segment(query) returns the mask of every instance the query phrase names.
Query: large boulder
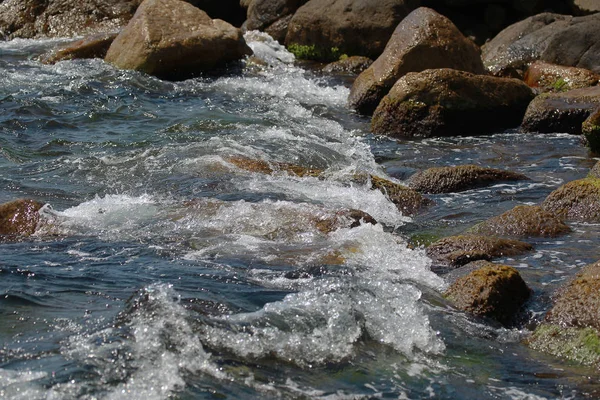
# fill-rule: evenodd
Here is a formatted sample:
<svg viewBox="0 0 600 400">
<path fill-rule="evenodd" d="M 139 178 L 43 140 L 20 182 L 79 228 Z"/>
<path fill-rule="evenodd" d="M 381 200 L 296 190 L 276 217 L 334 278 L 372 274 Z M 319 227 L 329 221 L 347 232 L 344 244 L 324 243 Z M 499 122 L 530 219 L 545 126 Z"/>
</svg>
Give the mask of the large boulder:
<svg viewBox="0 0 600 400">
<path fill-rule="evenodd" d="M 67 0 L 5 0 L 0 2 L 0 38 L 10 39 L 17 38 L 66 37 L 90 34 L 103 31 L 111 31 L 126 25 L 142 0 L 108 0 L 104 1 L 86 0 L 71 1 Z"/>
<path fill-rule="evenodd" d="M 482 55 L 485 66 L 494 74 L 522 74 L 530 63 L 537 60 L 541 60 L 560 65 L 580 67 L 600 73 L 600 42 L 596 39 L 600 34 L 600 13 L 582 17 L 574 17 L 566 15 L 543 13 L 526 19 L 508 27 L 501 32 L 492 40 L 482 47 Z"/>
<path fill-rule="evenodd" d="M 506 237 L 520 238 L 531 237 L 556 237 L 567 233 L 571 231 L 569 227 L 562 222 L 557 216 L 543 209 L 539 206 L 520 205 L 498 216 L 493 217 L 470 228 L 468 232 L 472 234 Z"/>
<path fill-rule="evenodd" d="M 484 68 L 481 61 L 479 48 L 469 39 L 464 36 L 449 19 L 428 8 L 422 7 L 410 13 L 395 29 L 381 56 L 354 81 L 349 97 L 349 106 L 364 114 L 372 114 L 382 98 L 386 95 L 398 79 L 410 72 L 419 72 L 427 69 L 444 68 L 449 68 L 477 73 L 484 73 Z"/>
<path fill-rule="evenodd" d="M 528 68 L 524 76 L 524 81 L 531 87 L 536 88 L 543 92 L 559 92 L 599 85 L 600 81 L 600 74 L 594 72 L 583 68 L 570 67 L 552 64 L 542 61 L 534 61 Z"/>
<path fill-rule="evenodd" d="M 242 27 L 245 30 L 258 30 L 266 32 L 281 43 L 285 41 L 289 23 L 297 9 L 308 1 L 306 0 L 253 0 L 248 5 L 247 14 L 247 18 Z"/>
<path fill-rule="evenodd" d="M 493 319 L 504 325 L 508 325 L 513 322 L 517 314 L 530 295 L 530 290 L 516 269 L 510 266 L 494 264 L 487 262 L 482 262 L 483 266 L 456 280 L 444 294 L 458 309 L 480 316 Z"/>
<path fill-rule="evenodd" d="M 528 106 L 522 122 L 522 131 L 527 132 L 553 133 L 557 132 L 576 134 L 582 134 L 582 124 L 591 114 L 595 110 L 600 107 L 600 86 L 594 86 L 588 88 L 576 89 L 565 92 L 555 93 L 545 93 L 536 97 Z"/>
<path fill-rule="evenodd" d="M 205 12 L 185 2 L 178 0 L 145 0 L 130 21 L 113 42 L 109 49 L 105 59 L 119 68 L 136 70 L 167 79 L 183 79 L 239 59 L 251 53 L 239 29 L 224 21 L 210 18 Z"/>
<path fill-rule="evenodd" d="M 532 90 L 520 80 L 508 78 L 500 78 L 449 69 L 436 69 L 415 73 L 409 73 L 398 80 L 387 95 L 383 98 L 374 113 L 371 124 L 371 132 L 397 137 L 428 137 L 462 135 L 487 133 L 501 130 L 519 125 L 527 106 L 534 96 Z"/>
<path fill-rule="evenodd" d="M 413 10 L 419 6 L 420 0 L 310 0 L 297 10 L 290 22 L 285 40 L 286 45 L 307 46 L 316 48 L 316 54 L 320 54 L 324 57 L 335 52 L 350 55 L 360 55 L 372 58 L 379 57 L 397 25 Z"/>
<path fill-rule="evenodd" d="M 510 171 L 491 168 L 487 168 L 475 165 L 461 165 L 457 166 L 435 167 L 418 172 L 410 177 L 407 183 L 409 187 L 420 192 L 432 194 L 456 192 L 467 190 L 491 184 L 497 182 L 505 181 L 528 180 L 529 178 L 522 174 Z"/>
<path fill-rule="evenodd" d="M 594 223 L 600 222 L 600 179 L 591 177 L 569 182 L 550 193 L 542 204 L 542 208 L 566 220 Z"/>
<path fill-rule="evenodd" d="M 38 211 L 42 208 L 43 204 L 33 200 L 25 199 L 20 199 L 6 203 L 0 204 L 0 235 L 19 236 L 25 236 L 33 234 L 35 231 L 40 219 Z"/>
</svg>

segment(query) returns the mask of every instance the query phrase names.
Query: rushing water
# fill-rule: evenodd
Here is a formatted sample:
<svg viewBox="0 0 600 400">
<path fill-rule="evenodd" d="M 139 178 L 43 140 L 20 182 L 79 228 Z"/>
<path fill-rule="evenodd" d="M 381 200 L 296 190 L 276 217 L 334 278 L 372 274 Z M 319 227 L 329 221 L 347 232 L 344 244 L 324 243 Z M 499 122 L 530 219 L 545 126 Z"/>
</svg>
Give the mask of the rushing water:
<svg viewBox="0 0 600 400">
<path fill-rule="evenodd" d="M 506 132 L 485 136 L 397 142 L 368 135 L 368 121 L 347 110 L 348 77 L 329 77 L 293 64 L 293 56 L 266 38 L 255 34 L 246 37 L 262 62 L 251 62 L 225 76 L 168 82 L 130 71 L 119 71 L 99 60 L 66 61 L 48 67 L 35 59 L 57 41 L 15 41 L 0 43 L 0 202 L 30 197 L 48 204 L 41 212 L 45 223 L 31 239 L 0 243 L 0 399 L 318 398 L 335 399 L 383 398 L 519 399 L 595 397 L 600 391 L 595 370 L 566 364 L 528 349 L 520 342 L 548 307 L 552 292 L 582 266 L 597 259 L 597 225 L 576 224 L 573 233 L 558 240 L 535 240 L 536 251 L 504 262 L 517 267 L 535 292 L 523 328 L 497 328 L 453 310 L 440 295 L 447 283 L 431 271 L 432 266 L 423 249 L 412 245 L 414 237 L 438 237 L 458 233 L 475 223 L 521 204 L 537 204 L 559 184 L 585 176 L 594 162 L 577 137 L 562 134 L 532 135 Z M 532 179 L 454 194 L 431 196 L 436 204 L 414 218 L 405 217 L 379 192 L 351 179 L 357 173 L 370 173 L 402 181 L 420 168 L 469 163 L 526 173 Z M 298 177 L 281 172 L 268 175 L 245 171 L 228 162 L 234 155 L 325 169 L 324 178 Z M 313 222 L 350 208 L 366 211 L 379 222 L 323 233 Z"/>
</svg>

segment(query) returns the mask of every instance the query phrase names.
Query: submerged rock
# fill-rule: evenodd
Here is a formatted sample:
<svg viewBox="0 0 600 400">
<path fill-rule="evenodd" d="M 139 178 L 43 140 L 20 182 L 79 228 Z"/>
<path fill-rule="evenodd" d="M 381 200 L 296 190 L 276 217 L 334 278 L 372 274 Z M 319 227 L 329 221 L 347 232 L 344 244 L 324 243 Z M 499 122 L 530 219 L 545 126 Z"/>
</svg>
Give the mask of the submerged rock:
<svg viewBox="0 0 600 400">
<path fill-rule="evenodd" d="M 528 106 L 522 122 L 522 131 L 527 132 L 553 133 L 558 132 L 576 134 L 582 134 L 582 124 L 591 114 L 594 111 L 600 107 L 600 86 L 595 86 L 587 88 L 576 89 L 561 93 L 547 93 L 537 96 Z"/>
<path fill-rule="evenodd" d="M 376 134 L 382 134 L 394 137 L 427 137 L 480 134 L 518 126 L 529 103 L 534 96 L 532 90 L 520 80 L 480 75 L 449 69 L 437 69 L 414 73 L 409 73 L 398 80 L 376 109 L 371 122 L 371 130 Z"/>
<path fill-rule="evenodd" d="M 373 189 L 380 190 L 383 194 L 387 196 L 390 201 L 395 204 L 398 209 L 406 215 L 413 215 L 432 203 L 432 201 L 424 197 L 418 192 L 414 190 L 386 179 L 371 175 L 369 178 Z"/>
<path fill-rule="evenodd" d="M 398 79 L 410 72 L 419 72 L 427 69 L 442 68 L 449 68 L 477 73 L 484 73 L 484 68 L 480 56 L 479 48 L 469 39 L 463 36 L 452 22 L 432 9 L 421 7 L 410 13 L 395 29 L 381 56 L 354 81 L 349 97 L 349 106 L 364 114 L 372 114 L 383 97 L 387 94 Z"/>
<path fill-rule="evenodd" d="M 556 237 L 571 232 L 570 228 L 566 225 L 554 214 L 545 210 L 539 206 L 520 205 L 498 216 L 493 217 L 470 228 L 468 232 L 472 234 L 506 237 Z"/>
<path fill-rule="evenodd" d="M 479 316 L 493 319 L 504 325 L 508 325 L 514 320 L 516 315 L 530 295 L 530 290 L 516 269 L 509 266 L 485 262 L 484 266 L 475 270 L 464 276 L 457 279 L 446 292 L 445 296 L 459 309 Z"/>
<path fill-rule="evenodd" d="M 563 92 L 568 90 L 595 86 L 600 83 L 600 74 L 594 72 L 583 68 L 570 67 L 552 64 L 541 61 L 537 61 L 530 65 L 525 74 L 524 79 L 525 83 L 544 92 Z"/>
<path fill-rule="evenodd" d="M 252 52 L 245 42 L 239 29 L 224 21 L 210 18 L 205 12 L 185 2 L 178 0 L 145 0 L 129 23 L 120 33 L 109 48 L 105 60 L 119 68 L 137 70 L 166 79 L 184 79 L 233 61 L 238 60 Z"/>
<path fill-rule="evenodd" d="M 487 185 L 492 183 L 504 181 L 526 180 L 530 179 L 522 174 L 505 170 L 486 168 L 475 165 L 458 165 L 460 166 L 437 167 L 418 172 L 410 177 L 407 183 L 413 189 L 423 193 L 446 193 L 463 191 Z"/>
<path fill-rule="evenodd" d="M 595 111 L 583 122 L 582 127 L 582 133 L 584 136 L 587 145 L 592 152 L 596 154 L 600 154 L 600 107 Z"/>
<path fill-rule="evenodd" d="M 0 204 L 0 235 L 23 236 L 27 236 L 34 233 L 40 219 L 38 211 L 42 208 L 43 204 L 33 200 L 25 199 L 20 199 L 6 203 Z"/>
<path fill-rule="evenodd" d="M 359 227 L 363 222 L 374 225 L 378 222 L 370 215 L 364 211 L 353 209 L 338 212 L 333 218 L 314 218 L 315 225 L 319 231 L 325 234 L 328 234 L 338 229 L 346 227 L 351 228 Z"/>
<path fill-rule="evenodd" d="M 69 43 L 41 56 L 40 60 L 44 63 L 51 64 L 64 60 L 98 58 L 104 58 L 109 48 L 114 40 L 117 36 L 119 32 L 109 32 L 91 35 L 76 41 Z"/>
<path fill-rule="evenodd" d="M 600 179 L 591 177 L 588 177 L 583 179 L 572 181 L 560 187 L 549 194 L 542 204 L 542 208 L 564 219 L 576 221 L 595 223 L 600 222 Z"/>
</svg>

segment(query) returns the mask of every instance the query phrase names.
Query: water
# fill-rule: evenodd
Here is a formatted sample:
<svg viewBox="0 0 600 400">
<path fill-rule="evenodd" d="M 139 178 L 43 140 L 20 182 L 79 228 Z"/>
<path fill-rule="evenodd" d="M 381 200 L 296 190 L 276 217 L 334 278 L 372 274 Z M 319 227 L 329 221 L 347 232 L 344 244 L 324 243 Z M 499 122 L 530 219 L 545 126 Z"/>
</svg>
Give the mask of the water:
<svg viewBox="0 0 600 400">
<path fill-rule="evenodd" d="M 461 232 L 472 224 L 521 204 L 536 204 L 562 183 L 585 176 L 595 162 L 576 137 L 563 134 L 525 135 L 509 131 L 485 136 L 403 141 L 370 136 L 367 120 L 347 110 L 348 77 L 329 77 L 293 64 L 293 57 L 264 36 L 253 34 L 247 38 L 260 59 L 222 77 L 207 77 L 173 83 L 129 71 L 118 71 L 99 60 L 65 61 L 52 66 L 38 64 L 35 57 L 58 42 L 14 40 L 0 44 L 0 202 L 32 197 L 49 205 L 43 209 L 43 224 L 32 238 L 0 244 L 0 399 L 320 398 L 325 399 L 399 398 L 486 399 L 595 398 L 600 388 L 595 370 L 564 363 L 528 349 L 520 343 L 548 307 L 552 291 L 586 264 L 597 260 L 597 224 L 573 224 L 574 233 L 557 240 L 534 240 L 535 252 L 502 261 L 518 268 L 535 292 L 527 306 L 529 319 L 521 328 L 503 329 L 454 311 L 440 294 L 448 284 L 433 272 L 423 249 L 413 245 L 415 237 L 441 237 Z M 509 169 L 527 174 L 532 179 L 459 193 L 430 196 L 436 204 L 413 218 L 401 214 L 381 193 L 351 179 L 355 173 L 369 173 L 401 181 L 422 168 L 468 163 Z M 236 156 L 324 169 L 324 178 L 298 177 L 281 172 L 267 175 L 241 170 L 227 160 Z M 351 208 L 365 210 L 380 223 L 352 228 L 338 213 Z M 339 228 L 327 234 L 319 230 L 314 221 L 339 218 Z"/>
</svg>

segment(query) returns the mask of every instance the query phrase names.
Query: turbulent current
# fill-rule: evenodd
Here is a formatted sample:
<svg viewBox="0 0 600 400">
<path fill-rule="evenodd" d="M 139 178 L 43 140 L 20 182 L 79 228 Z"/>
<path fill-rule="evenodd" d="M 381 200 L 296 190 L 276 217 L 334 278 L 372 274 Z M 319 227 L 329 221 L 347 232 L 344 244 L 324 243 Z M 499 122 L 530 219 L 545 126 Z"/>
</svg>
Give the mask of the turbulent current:
<svg viewBox="0 0 600 400">
<path fill-rule="evenodd" d="M 494 135 L 399 142 L 369 135 L 369 121 L 346 108 L 350 77 L 322 75 L 315 67 L 298 65 L 291 54 L 263 34 L 249 33 L 246 38 L 256 55 L 240 67 L 221 76 L 209 76 L 178 82 L 167 82 L 136 72 L 118 70 L 100 60 L 76 60 L 43 66 L 36 57 L 59 42 L 20 40 L 0 43 L 0 202 L 29 197 L 45 203 L 39 228 L 31 238 L 0 242 L 0 399 L 149 399 L 292 398 L 351 399 L 392 398 L 498 399 L 593 398 L 600 391 L 594 370 L 566 364 L 528 349 L 521 342 L 548 307 L 553 291 L 583 265 L 598 260 L 596 241 L 600 226 L 580 224 L 565 239 L 536 241 L 534 253 L 501 261 L 517 267 L 534 290 L 523 329 L 504 329 L 454 310 L 441 296 L 448 283 L 432 271 L 432 263 L 414 238 L 448 236 L 519 204 L 536 204 L 562 183 L 585 176 L 595 162 L 576 137 L 563 134 L 535 135 L 501 131 Z M 430 198 L 436 203 L 414 218 L 403 214 L 380 192 L 353 178 L 358 174 L 382 176 L 400 183 L 413 173 L 427 167 L 470 163 L 522 172 L 532 179 Z M 269 174 L 247 170 L 230 161 L 236 157 L 322 169 L 322 176 L 297 176 L 278 169 Z M 356 208 L 369 214 L 379 223 L 351 227 L 343 213 Z M 317 221 L 338 221 L 332 230 L 321 230 Z"/>
</svg>

